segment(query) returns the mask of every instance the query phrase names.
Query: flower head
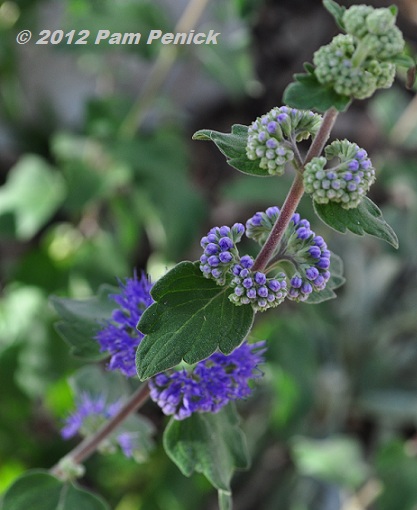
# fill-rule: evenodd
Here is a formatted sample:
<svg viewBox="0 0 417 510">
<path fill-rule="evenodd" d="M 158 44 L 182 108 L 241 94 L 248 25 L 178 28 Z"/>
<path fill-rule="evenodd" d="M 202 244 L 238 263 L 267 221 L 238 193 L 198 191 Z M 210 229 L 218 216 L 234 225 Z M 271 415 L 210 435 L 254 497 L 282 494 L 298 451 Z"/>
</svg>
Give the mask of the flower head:
<svg viewBox="0 0 417 510">
<path fill-rule="evenodd" d="M 316 67 L 314 72 L 319 82 L 332 87 L 337 94 L 362 99 L 369 97 L 379 88 L 388 88 L 392 85 L 396 72 L 394 60 L 403 51 L 405 43 L 402 32 L 395 26 L 396 18 L 396 12 L 390 8 L 375 8 L 364 5 L 355 5 L 345 10 L 342 19 L 346 34 L 339 34 L 328 44 L 320 48 L 314 53 L 313 61 Z"/>
<path fill-rule="evenodd" d="M 347 32 L 366 45 L 368 54 L 373 57 L 379 60 L 389 59 L 401 53 L 404 47 L 404 39 L 400 30 L 395 26 L 396 20 L 396 14 L 389 8 L 379 8 L 375 9 L 369 6 L 361 5 L 355 5 L 346 10 L 343 15 L 343 20 Z"/>
<path fill-rule="evenodd" d="M 214 227 L 209 231 L 207 235 L 202 238 L 200 243 L 204 250 L 203 254 L 200 258 L 200 269 L 205 277 L 214 279 L 220 285 L 225 285 L 227 271 L 237 259 L 238 253 L 235 244 L 240 241 L 245 229 L 242 224 L 236 223 L 231 228 L 227 226 L 218 227 Z"/>
<path fill-rule="evenodd" d="M 207 359 L 196 364 L 192 370 L 188 371 L 184 369 L 170 373 L 159 374 L 149 381 L 150 393 L 151 397 L 162 409 L 165 414 L 172 415 L 178 420 L 185 419 L 195 412 L 207 412 L 216 413 L 230 401 L 248 397 L 251 392 L 249 381 L 263 375 L 258 369 L 258 365 L 264 362 L 263 355 L 265 342 L 260 342 L 249 344 L 245 342 L 230 354 L 215 353 Z"/>
<path fill-rule="evenodd" d="M 111 370 L 118 370 L 124 375 L 128 377 L 136 376 L 135 358 L 136 350 L 143 336 L 136 328 L 136 327 L 143 312 L 153 301 L 150 294 L 151 284 L 144 274 L 139 279 L 136 272 L 133 278 L 126 279 L 125 283 L 119 282 L 120 290 L 119 294 L 110 295 L 110 298 L 119 306 L 112 312 L 112 319 L 106 322 L 101 330 L 96 334 L 95 339 L 99 342 L 101 351 L 106 351 L 110 353 L 110 361 L 108 367 Z"/>
<path fill-rule="evenodd" d="M 278 306 L 285 298 L 287 294 L 287 284 L 285 274 L 281 272 L 272 278 L 268 278 L 264 273 L 259 271 L 253 272 L 250 268 L 253 264 L 253 258 L 249 268 L 245 267 L 244 262 L 240 261 L 240 264 L 235 264 L 232 270 L 234 277 L 231 282 L 231 286 L 235 291 L 228 297 L 235 305 L 251 304 L 254 311 L 264 311 L 272 307 Z"/>
<path fill-rule="evenodd" d="M 64 439 L 69 439 L 78 433 L 85 437 L 93 434 L 108 420 L 114 416 L 120 409 L 122 404 L 120 400 L 111 403 L 107 402 L 103 394 L 93 396 L 85 392 L 80 394 L 75 411 L 66 418 L 64 426 L 61 431 L 61 434 Z M 113 451 L 118 445 L 126 457 L 136 457 L 136 451 L 140 449 L 140 444 L 138 440 L 138 433 L 119 429 L 114 436 L 108 438 L 101 448 L 104 451 Z"/>
<path fill-rule="evenodd" d="M 310 194 L 315 202 L 325 204 L 331 201 L 339 203 L 344 209 L 356 208 L 364 197 L 375 180 L 375 171 L 365 149 L 360 149 L 357 145 L 346 140 L 337 140 L 325 148 L 326 158 L 322 157 L 314 158 L 306 165 L 304 175 L 304 183 L 306 192 Z M 325 164 L 334 158 L 338 158 L 340 163 L 331 168 L 325 170 Z"/>
<path fill-rule="evenodd" d="M 271 300 L 271 304 L 265 303 L 265 307 L 274 306 L 281 303 L 285 297 L 294 301 L 305 301 L 312 292 L 318 292 L 324 289 L 330 277 L 330 253 L 323 238 L 315 234 L 307 220 L 301 218 L 299 214 L 295 212 L 275 252 L 273 267 L 273 278 L 268 278 L 268 282 L 279 281 L 279 297 Z M 279 217 L 280 211 L 278 207 L 270 207 L 264 212 L 258 212 L 246 222 L 246 235 L 262 244 L 267 237 L 273 225 Z M 242 284 L 238 285 L 235 290 L 239 290 Z M 234 303 L 236 298 L 230 298 Z M 269 272 L 268 267 L 265 271 Z"/>
<path fill-rule="evenodd" d="M 263 361 L 262 357 L 264 341 L 249 346 L 245 343 L 229 355 L 216 353 L 204 361 L 197 363 L 189 373 L 183 369 L 170 373 L 160 373 L 148 381 L 152 398 L 163 410 L 165 414 L 174 414 L 177 419 L 184 419 L 193 412 L 215 412 L 232 400 L 246 397 L 250 394 L 249 379 L 258 377 L 262 374 L 256 371 L 256 366 Z M 151 284 L 143 275 L 139 280 L 135 274 L 133 279 L 127 279 L 125 284 L 120 284 L 121 293 L 110 297 L 120 306 L 113 311 L 112 318 L 99 333 L 96 337 L 104 350 L 109 351 L 112 355 L 109 366 L 113 370 L 118 370 L 128 377 L 136 375 L 135 362 L 135 351 L 143 336 L 135 327 L 145 308 L 153 303 L 150 294 Z M 83 432 L 88 424 L 88 429 L 117 412 L 117 403 L 107 405 L 103 396 L 93 399 L 84 394 L 81 398 L 76 412 L 68 418 L 63 431 L 64 437 L 71 437 L 78 431 Z M 219 253 L 225 253 L 234 248 L 230 244 L 240 240 L 244 232 L 244 225 L 236 224 L 232 227 L 214 227 L 201 242 L 206 251 L 211 249 L 210 244 L 216 245 Z M 128 457 L 135 444 L 135 438 L 131 431 L 120 433 L 117 437 L 117 443 Z M 249 268 L 253 260 L 248 255 L 240 258 L 242 265 Z"/>
<path fill-rule="evenodd" d="M 246 151 L 248 159 L 253 160 L 260 159 L 259 167 L 266 170 L 272 175 L 281 175 L 284 171 L 286 164 L 294 158 L 293 143 L 294 140 L 300 141 L 309 137 L 317 132 L 322 120 L 321 116 L 312 112 L 288 108 L 287 106 L 283 106 L 274 108 L 269 112 L 256 119 L 249 127 L 248 132 L 248 138 Z"/>
</svg>

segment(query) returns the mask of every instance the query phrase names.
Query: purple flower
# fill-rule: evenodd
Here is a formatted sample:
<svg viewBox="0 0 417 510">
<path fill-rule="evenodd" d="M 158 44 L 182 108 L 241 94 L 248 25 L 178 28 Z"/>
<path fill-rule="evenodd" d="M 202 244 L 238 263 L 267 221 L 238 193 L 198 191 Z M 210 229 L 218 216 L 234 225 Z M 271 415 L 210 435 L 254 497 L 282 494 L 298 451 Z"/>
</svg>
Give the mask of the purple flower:
<svg viewBox="0 0 417 510">
<path fill-rule="evenodd" d="M 113 311 L 112 318 L 104 323 L 103 328 L 96 334 L 95 339 L 100 343 L 100 351 L 110 353 L 110 360 L 108 366 L 109 370 L 118 370 L 124 375 L 128 377 L 132 377 L 136 376 L 135 358 L 136 350 L 143 336 L 136 328 L 143 311 L 153 302 L 150 291 L 152 285 L 144 274 L 139 279 L 135 271 L 133 278 L 128 278 L 124 284 L 119 281 L 120 293 L 109 296 L 119 307 Z"/>
<path fill-rule="evenodd" d="M 68 439 L 74 436 L 79 432 L 83 433 L 85 435 L 93 433 L 105 421 L 112 417 L 120 408 L 120 402 L 115 402 L 109 405 L 106 401 L 103 395 L 93 397 L 87 393 L 82 393 L 77 404 L 76 410 L 65 419 L 65 426 L 61 429 L 61 434 L 64 439 Z M 87 419 L 90 422 L 87 424 Z"/>
<path fill-rule="evenodd" d="M 262 374 L 258 369 L 258 365 L 264 362 L 265 342 L 259 342 L 252 344 L 244 343 L 230 354 L 215 353 L 205 360 L 198 363 L 191 371 L 182 370 L 174 372 L 168 375 L 164 374 L 159 375 L 149 381 L 150 393 L 151 398 L 160 406 L 165 414 L 172 415 L 178 420 L 184 419 L 196 412 L 210 412 L 215 413 L 231 401 L 248 397 L 252 391 L 248 383 L 252 379 L 259 378 Z"/>
<path fill-rule="evenodd" d="M 75 411 L 66 418 L 64 426 L 61 431 L 61 434 L 64 439 L 69 439 L 79 433 L 83 436 L 88 436 L 96 432 L 102 425 L 116 414 L 120 410 L 122 403 L 120 400 L 111 403 L 107 402 L 105 397 L 101 394 L 94 397 L 87 393 L 81 393 L 78 400 Z M 125 431 L 121 430 L 110 439 L 110 443 L 114 443 L 119 446 L 126 457 L 132 457 L 139 446 L 138 437 L 138 433 Z"/>
</svg>

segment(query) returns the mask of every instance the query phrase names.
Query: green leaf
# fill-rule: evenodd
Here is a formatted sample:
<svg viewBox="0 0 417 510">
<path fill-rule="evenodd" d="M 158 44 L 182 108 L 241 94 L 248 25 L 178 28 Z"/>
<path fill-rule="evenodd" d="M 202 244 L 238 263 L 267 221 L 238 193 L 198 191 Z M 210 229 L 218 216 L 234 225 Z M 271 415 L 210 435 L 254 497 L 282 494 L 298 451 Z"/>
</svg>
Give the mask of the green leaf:
<svg viewBox="0 0 417 510">
<path fill-rule="evenodd" d="M 405 54 L 401 54 L 391 58 L 390 61 L 398 66 L 406 68 L 411 68 L 415 66 L 416 64 L 415 60 L 410 56 Z"/>
<path fill-rule="evenodd" d="M 336 293 L 333 291 L 345 283 L 345 279 L 343 276 L 343 260 L 337 255 L 331 252 L 331 256 L 330 260 L 331 262 L 329 270 L 331 274 L 331 276 L 325 288 L 321 291 L 310 294 L 309 298 L 304 303 L 311 304 L 317 304 L 337 297 Z"/>
<path fill-rule="evenodd" d="M 199 269 L 199 263 L 181 262 L 154 284 L 151 294 L 156 302 L 144 311 L 137 328 L 146 335 L 142 340 L 139 346 L 136 359 L 138 375 L 143 380 L 177 365 L 182 361 L 192 364 L 205 359 L 218 349 L 225 354 L 228 354 L 241 344 L 249 332 L 253 322 L 254 312 L 250 305 L 237 307 L 228 298 L 231 288 L 218 286 L 213 280 L 206 279 Z"/>
<path fill-rule="evenodd" d="M 394 16 L 396 17 L 398 14 L 398 7 L 396 5 L 392 5 L 388 7 L 388 8 L 393 15 Z"/>
<path fill-rule="evenodd" d="M 323 5 L 334 18 L 336 22 L 336 23 L 342 30 L 346 30 L 343 22 L 343 15 L 346 9 L 344 6 L 340 6 L 338 3 L 333 0 L 323 0 Z"/>
<path fill-rule="evenodd" d="M 382 483 L 383 489 L 376 502 L 376 509 L 381 510 L 414 509 L 417 501 L 417 486 L 416 482 L 417 474 L 417 461 L 414 455 L 410 454 L 406 444 L 402 444 L 399 440 L 393 440 L 384 444 L 377 453 L 375 464 L 376 475 Z"/>
<path fill-rule="evenodd" d="M 51 303 L 62 320 L 55 325 L 57 331 L 66 343 L 71 347 L 70 351 L 73 356 L 89 361 L 97 361 L 106 358 L 108 354 L 100 352 L 98 341 L 93 338 L 101 328 L 101 323 L 106 320 L 111 318 L 111 313 L 116 307 L 115 303 L 109 298 L 110 294 L 117 293 L 119 289 L 106 285 L 104 285 L 99 288 L 97 296 L 86 299 L 78 300 L 50 296 Z"/>
<path fill-rule="evenodd" d="M 380 210 L 368 197 L 364 197 L 357 208 L 351 209 L 344 209 L 340 204 L 333 202 L 326 204 L 318 204 L 314 202 L 314 208 L 316 213 L 322 221 L 330 227 L 339 232 L 344 233 L 348 230 L 357 235 L 364 235 L 365 233 L 378 238 L 387 242 L 395 248 L 398 248 L 398 239 L 394 231 L 385 221 Z"/>
<path fill-rule="evenodd" d="M 213 141 L 222 153 L 226 156 L 228 164 L 234 168 L 246 174 L 256 176 L 269 176 L 268 171 L 259 167 L 259 163 L 248 159 L 246 155 L 246 150 L 248 127 L 240 124 L 236 124 L 232 126 L 232 133 L 223 133 L 211 130 L 198 130 L 193 136 L 193 140 Z"/>
<path fill-rule="evenodd" d="M 284 103 L 292 107 L 302 109 L 315 109 L 321 112 L 325 111 L 332 107 L 336 108 L 339 111 L 345 111 L 352 100 L 347 96 L 343 96 L 338 94 L 332 89 L 321 84 L 310 71 L 308 74 L 302 73 L 293 75 L 296 81 L 288 85 L 284 92 L 283 99 Z"/>
<path fill-rule="evenodd" d="M 73 484 L 63 482 L 42 470 L 33 470 L 27 472 L 17 479 L 4 495 L 2 510 L 72 510 L 76 509 L 89 510 L 110 510 L 108 504 L 101 498 Z"/>
<path fill-rule="evenodd" d="M 179 468 L 185 476 L 190 476 L 195 472 L 204 474 L 211 484 L 219 490 L 225 492 L 230 496 L 230 481 L 235 469 L 247 469 L 249 461 L 245 439 L 243 433 L 239 427 L 239 420 L 234 405 L 228 405 L 216 414 L 210 413 L 196 413 L 181 422 L 172 418 L 164 432 L 163 441 L 164 447 L 168 455 Z"/>
<path fill-rule="evenodd" d="M 0 190 L 0 216 L 13 213 L 15 221 L 16 234 L 19 239 L 30 239 L 51 218 L 64 199 L 65 193 L 65 188 L 62 176 L 53 169 L 40 157 L 33 155 L 28 155 L 21 158 L 17 164 L 9 172 L 6 183 Z"/>
</svg>

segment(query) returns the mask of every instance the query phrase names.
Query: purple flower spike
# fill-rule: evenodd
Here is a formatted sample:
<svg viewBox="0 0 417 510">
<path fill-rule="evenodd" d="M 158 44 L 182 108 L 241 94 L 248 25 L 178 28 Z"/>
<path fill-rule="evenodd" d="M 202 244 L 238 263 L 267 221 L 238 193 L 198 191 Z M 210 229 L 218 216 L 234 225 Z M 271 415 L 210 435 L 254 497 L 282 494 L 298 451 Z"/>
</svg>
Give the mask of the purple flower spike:
<svg viewBox="0 0 417 510">
<path fill-rule="evenodd" d="M 206 360 L 199 362 L 189 373 L 184 370 L 174 372 L 162 381 L 157 376 L 149 381 L 151 398 L 161 407 L 163 412 L 168 415 L 173 415 L 175 419 L 182 420 L 197 412 L 207 412 L 216 413 L 231 401 L 247 398 L 252 391 L 248 383 L 251 379 L 259 378 L 262 374 L 257 367 L 264 362 L 262 355 L 265 351 L 265 342 L 258 342 L 250 345 L 245 342 L 230 354 L 215 353 Z"/>
<path fill-rule="evenodd" d="M 153 301 L 150 294 L 151 284 L 144 274 L 139 279 L 135 271 L 133 278 L 127 279 L 124 284 L 119 281 L 120 293 L 118 294 L 110 295 L 110 297 L 119 307 L 114 313 L 111 320 L 104 323 L 102 329 L 96 334 L 95 338 L 99 343 L 101 352 L 109 352 L 110 356 L 110 361 L 108 367 L 111 370 L 118 370 L 124 375 L 128 377 L 132 377 L 136 376 L 136 367 L 135 360 L 136 350 L 144 335 L 138 331 L 136 327 L 143 312 Z"/>
<path fill-rule="evenodd" d="M 108 404 L 103 394 L 94 396 L 87 393 L 79 394 L 76 410 L 66 418 L 64 426 L 61 431 L 61 434 L 64 439 L 68 439 L 79 433 L 84 436 L 90 435 L 97 431 L 107 420 L 111 418 L 118 412 L 121 407 L 121 401 L 116 401 Z M 138 433 L 124 430 L 122 430 L 109 440 L 112 446 L 119 446 L 124 455 L 129 458 L 135 456 L 135 451 L 139 452 L 141 448 Z"/>
</svg>

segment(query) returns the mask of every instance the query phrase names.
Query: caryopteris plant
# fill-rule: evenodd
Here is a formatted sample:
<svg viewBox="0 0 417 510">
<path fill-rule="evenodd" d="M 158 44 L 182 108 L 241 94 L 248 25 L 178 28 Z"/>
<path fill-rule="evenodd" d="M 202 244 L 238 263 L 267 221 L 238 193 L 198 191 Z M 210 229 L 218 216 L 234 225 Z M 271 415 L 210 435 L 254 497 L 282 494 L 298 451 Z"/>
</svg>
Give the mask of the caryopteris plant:
<svg viewBox="0 0 417 510">
<path fill-rule="evenodd" d="M 404 53 L 404 39 L 396 24 L 397 7 L 375 8 L 358 4 L 347 9 L 330 0 L 323 1 L 343 32 L 313 54 L 313 64 L 305 64 L 306 74 L 298 74 L 284 92 L 283 104 L 260 116 L 250 126 L 234 125 L 229 134 L 203 129 L 194 134 L 194 139 L 213 141 L 232 167 L 252 177 L 271 178 L 271 186 L 284 172 L 292 172 L 293 181 L 285 200 L 233 225 L 214 226 L 200 240 L 202 251 L 199 261 L 182 261 L 154 283 L 138 273 L 122 282 L 118 290 L 102 288 L 98 296 L 84 302 L 53 297 L 52 302 L 61 318 L 58 330 L 77 354 L 92 362 L 107 358 L 108 380 L 97 372 L 97 386 L 76 384 L 78 407 L 65 423 L 61 436 L 68 438 L 79 432 L 85 440 L 49 471 L 29 472 L 17 480 L 4 496 L 3 510 L 35 508 L 37 495 L 54 502 L 47 508 L 108 508 L 107 503 L 81 488 L 73 481 L 83 474 L 82 462 L 97 449 L 107 453 L 119 448 L 127 456 L 143 462 L 151 445 L 152 425 L 135 412 L 149 397 L 171 418 L 165 430 L 163 441 L 167 453 L 185 475 L 202 472 L 218 491 L 220 509 L 232 508 L 230 483 L 234 470 L 248 467 L 249 458 L 233 401 L 248 398 L 252 391 L 251 380 L 261 378 L 267 341 L 251 342 L 250 332 L 257 314 L 273 308 L 269 313 L 280 314 L 280 305 L 286 301 L 316 304 L 336 297 L 335 290 L 344 283 L 341 259 L 330 250 L 324 238 L 313 231 L 309 221 L 296 211 L 303 196 L 313 201 L 315 214 L 328 226 L 342 233 L 368 234 L 397 247 L 397 237 L 367 194 L 376 177 L 376 171 L 366 151 L 351 140 L 335 140 L 328 144 L 332 128 L 340 112 L 345 111 L 353 100 L 368 98 L 378 90 L 392 86 L 397 67 L 412 68 L 415 62 Z M 110 375 L 145 382 L 131 394 Z M 242 252 L 238 245 L 245 236 L 258 247 L 256 256 Z M 299 143 L 312 140 L 305 155 Z"/>
</svg>

